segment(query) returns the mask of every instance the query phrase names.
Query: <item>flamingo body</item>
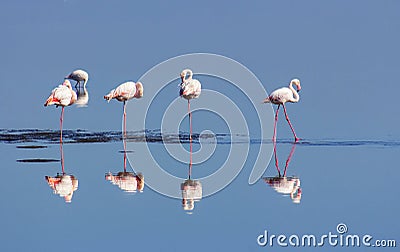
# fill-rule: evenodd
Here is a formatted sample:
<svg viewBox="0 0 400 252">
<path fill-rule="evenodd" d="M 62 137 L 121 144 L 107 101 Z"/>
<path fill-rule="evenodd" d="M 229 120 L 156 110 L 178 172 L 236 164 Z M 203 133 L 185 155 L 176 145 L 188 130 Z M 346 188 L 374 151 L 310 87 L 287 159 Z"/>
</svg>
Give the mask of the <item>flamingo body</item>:
<svg viewBox="0 0 400 252">
<path fill-rule="evenodd" d="M 290 127 L 295 138 L 296 143 L 299 139 L 300 140 L 297 136 L 291 123 L 287 114 L 285 104 L 287 102 L 296 103 L 298 102 L 300 98 L 298 93 L 301 89 L 300 80 L 296 79 L 294 79 L 290 81 L 289 87 L 283 87 L 276 90 L 271 93 L 263 102 L 266 103 L 272 103 L 278 105 L 278 107 L 276 111 L 274 127 L 274 131 L 273 140 L 275 143 L 276 139 L 276 125 L 278 118 L 278 114 L 280 106 L 281 105 L 283 106 L 286 119 Z M 297 90 L 296 91 L 293 87 L 294 84 L 297 88 Z"/>
<path fill-rule="evenodd" d="M 287 102 L 297 102 L 293 94 L 292 90 L 286 87 L 282 87 L 284 88 L 280 88 L 272 92 L 270 96 L 267 98 L 271 101 L 270 102 L 277 105 L 278 104 L 283 104 Z"/>
<path fill-rule="evenodd" d="M 141 98 L 143 95 L 143 87 L 141 83 L 139 82 L 135 83 L 135 82 L 130 81 L 128 82 L 123 83 L 116 88 L 110 91 L 109 94 L 105 95 L 104 97 L 108 102 L 112 99 L 116 99 L 119 101 L 123 102 L 129 100 L 133 98 Z"/>
<path fill-rule="evenodd" d="M 191 70 L 190 69 L 186 69 L 182 71 L 180 76 L 181 76 L 182 83 L 180 85 L 180 96 L 188 100 L 190 99 L 197 98 L 200 96 L 201 92 L 201 83 L 197 80 L 192 78 L 193 74 Z M 187 73 L 189 76 L 186 78 Z"/>
<path fill-rule="evenodd" d="M 77 96 L 75 92 L 72 89 L 72 87 L 69 81 L 70 80 L 65 80 L 64 83 L 53 89 L 50 95 L 46 101 L 44 105 L 45 106 L 56 105 L 57 107 L 59 106 L 63 106 L 63 107 L 71 105 L 77 100 Z"/>
<path fill-rule="evenodd" d="M 77 70 L 75 70 L 65 77 L 65 79 L 71 79 L 76 81 L 77 82 L 76 85 L 80 85 L 81 80 L 82 81 L 84 82 L 83 85 L 85 87 L 89 77 L 87 72 L 83 70 L 79 69 Z"/>
</svg>

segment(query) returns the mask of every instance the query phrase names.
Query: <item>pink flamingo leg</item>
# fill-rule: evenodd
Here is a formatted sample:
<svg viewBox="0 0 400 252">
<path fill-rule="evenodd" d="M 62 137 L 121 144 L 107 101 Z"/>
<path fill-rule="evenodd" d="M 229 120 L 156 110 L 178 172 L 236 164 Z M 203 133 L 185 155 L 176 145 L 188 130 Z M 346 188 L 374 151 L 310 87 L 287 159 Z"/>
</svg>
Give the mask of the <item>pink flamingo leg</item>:
<svg viewBox="0 0 400 252">
<path fill-rule="evenodd" d="M 286 111 L 285 105 L 283 104 L 282 104 L 283 106 L 286 119 L 293 133 L 295 138 L 295 142 L 297 142 L 301 139 L 299 138 L 298 138 L 291 123 Z"/>
<path fill-rule="evenodd" d="M 190 155 L 189 172 L 189 178 L 190 180 L 192 169 L 192 116 L 190 110 L 190 100 L 188 100 L 188 111 L 189 119 L 190 133 L 189 137 L 190 147 Z"/>
<path fill-rule="evenodd" d="M 279 103 L 276 111 L 276 112 L 274 124 L 274 132 L 272 140 L 275 144 L 276 141 L 276 127 L 278 119 L 278 114 L 280 106 L 280 105 Z"/>
<path fill-rule="evenodd" d="M 123 109 L 123 125 L 124 123 L 123 130 L 123 137 L 124 153 L 124 172 L 126 172 L 126 159 L 127 161 L 126 152 L 126 138 L 125 140 L 126 136 L 126 103 L 124 100 Z"/>
<path fill-rule="evenodd" d="M 64 106 L 62 106 L 62 109 L 60 119 L 60 143 L 62 143 L 62 135 L 63 121 L 64 110 Z"/>
<path fill-rule="evenodd" d="M 126 135 L 126 101 L 124 101 L 123 106 L 123 125 L 124 123 L 123 128 L 123 136 L 125 139 Z"/>
</svg>

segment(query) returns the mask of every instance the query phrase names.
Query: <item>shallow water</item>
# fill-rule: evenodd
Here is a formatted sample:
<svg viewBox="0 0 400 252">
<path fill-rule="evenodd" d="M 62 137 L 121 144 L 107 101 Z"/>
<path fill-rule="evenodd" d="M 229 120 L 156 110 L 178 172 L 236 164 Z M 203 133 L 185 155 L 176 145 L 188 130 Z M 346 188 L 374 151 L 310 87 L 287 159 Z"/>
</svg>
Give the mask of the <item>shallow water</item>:
<svg viewBox="0 0 400 252">
<path fill-rule="evenodd" d="M 200 251 L 211 247 L 215 250 L 220 249 L 248 250 L 263 249 L 257 243 L 257 238 L 267 230 L 269 235 L 295 235 L 312 234 L 319 237 L 330 232 L 337 234 L 336 228 L 339 223 L 345 223 L 348 229 L 347 234 L 370 235 L 377 239 L 399 239 L 397 215 L 400 209 L 397 199 L 400 192 L 396 182 L 400 174 L 397 164 L 399 142 L 367 140 L 360 141 L 331 139 L 327 140 L 303 140 L 295 146 L 288 141 L 277 142 L 276 151 L 281 177 L 286 177 L 286 182 L 296 180 L 297 184 L 286 190 L 277 188 L 276 181 L 280 181 L 273 157 L 262 179 L 250 186 L 247 181 L 252 167 L 245 166 L 237 178 L 223 190 L 213 195 L 194 202 L 194 210 L 188 211 L 183 209 L 182 201 L 164 196 L 145 186 L 142 191 L 128 192 L 117 182 L 113 184 L 105 179 L 106 174 L 116 175 L 124 170 L 124 154 L 120 132 L 108 132 L 66 131 L 63 149 L 65 174 L 72 175 L 79 182 L 68 203 L 66 198 L 54 193 L 44 176 L 55 178 L 62 173 L 57 131 L 37 130 L 2 130 L 0 136 L 3 181 L 0 186 L 3 193 L 1 210 L 2 222 L 0 250 L 5 251 L 19 251 L 26 250 L 45 251 L 132 250 L 136 249 L 155 250 L 183 250 L 189 247 L 191 251 Z M 192 178 L 205 176 L 214 170 L 224 158 L 222 154 L 209 162 L 193 165 Z M 150 141 L 135 139 L 135 133 L 130 133 L 135 145 L 129 145 L 128 150 L 135 160 L 135 151 L 148 144 L 162 146 L 158 133 L 149 136 Z M 165 158 L 166 165 L 179 176 L 184 177 L 188 166 Z M 127 172 L 142 173 L 146 182 L 146 167 L 136 167 L 133 159 L 127 165 Z M 172 137 L 165 144 L 189 143 L 185 140 L 186 133 Z M 221 135 L 218 146 L 223 152 L 229 150 L 228 137 Z M 298 251 L 308 251 L 319 247 L 299 246 Z M 274 251 L 281 249 L 275 238 L 273 245 Z M 284 169 L 291 150 L 293 154 L 287 164 L 286 175 Z M 163 148 L 152 148 L 162 156 Z M 335 249 L 348 249 L 348 247 L 337 245 Z M 275 187 L 267 183 L 268 179 L 275 182 Z M 194 142 L 194 149 L 198 144 L 199 135 Z M 269 242 L 263 250 L 271 247 Z M 376 251 L 389 249 L 375 248 Z M 136 186 L 136 180 L 130 180 Z M 252 144 L 260 141 L 255 139 Z"/>
</svg>

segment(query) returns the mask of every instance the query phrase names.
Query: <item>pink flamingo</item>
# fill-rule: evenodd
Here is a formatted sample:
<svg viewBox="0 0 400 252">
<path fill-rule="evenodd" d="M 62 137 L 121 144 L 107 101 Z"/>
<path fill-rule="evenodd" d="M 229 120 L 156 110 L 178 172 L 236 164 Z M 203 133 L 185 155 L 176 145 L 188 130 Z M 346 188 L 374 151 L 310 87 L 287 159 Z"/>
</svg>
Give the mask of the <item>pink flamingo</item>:
<svg viewBox="0 0 400 252">
<path fill-rule="evenodd" d="M 278 114 L 280 106 L 281 105 L 283 106 L 286 119 L 292 131 L 295 138 L 295 142 L 299 142 L 300 138 L 298 138 L 286 112 L 285 103 L 287 102 L 296 103 L 298 102 L 300 98 L 298 93 L 301 89 L 300 82 L 301 81 L 297 79 L 293 79 L 290 83 L 288 89 L 287 87 L 283 87 L 276 90 L 271 93 L 263 102 L 266 103 L 272 103 L 278 105 L 276 112 L 274 125 L 274 129 L 273 142 L 277 141 L 276 140 L 276 126 L 278 118 Z M 293 84 L 297 87 L 297 91 L 293 88 Z"/>
<path fill-rule="evenodd" d="M 72 89 L 72 88 L 71 84 L 69 80 L 64 80 L 63 84 L 60 85 L 56 88 L 52 90 L 52 92 L 46 101 L 44 105 L 45 106 L 55 105 L 57 106 L 55 107 L 62 106 L 62 109 L 60 119 L 60 143 L 62 143 L 62 127 L 63 123 L 64 107 L 67 106 L 74 104 L 77 99 L 77 95 L 76 94 Z"/>
<path fill-rule="evenodd" d="M 181 77 L 180 92 L 180 96 L 188 100 L 188 113 L 189 117 L 190 133 L 189 137 L 190 143 L 190 169 L 191 171 L 192 157 L 192 117 L 190 109 L 190 99 L 197 98 L 200 96 L 201 92 L 201 84 L 198 80 L 194 79 L 192 79 L 193 75 L 193 72 L 189 69 L 185 69 L 181 72 L 180 77 Z M 187 78 L 185 76 L 189 75 Z"/>
<path fill-rule="evenodd" d="M 110 91 L 109 94 L 105 95 L 104 97 L 108 102 L 112 99 L 116 99 L 119 101 L 123 102 L 123 116 L 124 126 L 123 131 L 124 139 L 126 136 L 126 101 L 127 101 L 133 98 L 139 98 L 143 97 L 143 87 L 142 83 L 138 82 L 135 82 L 129 81 L 119 85 L 117 88 Z"/>
<path fill-rule="evenodd" d="M 83 87 L 85 87 L 89 77 L 87 72 L 83 70 L 79 69 L 75 70 L 65 77 L 65 79 L 71 79 L 76 81 L 75 89 L 79 84 L 80 87 L 80 82 L 83 81 Z"/>
</svg>

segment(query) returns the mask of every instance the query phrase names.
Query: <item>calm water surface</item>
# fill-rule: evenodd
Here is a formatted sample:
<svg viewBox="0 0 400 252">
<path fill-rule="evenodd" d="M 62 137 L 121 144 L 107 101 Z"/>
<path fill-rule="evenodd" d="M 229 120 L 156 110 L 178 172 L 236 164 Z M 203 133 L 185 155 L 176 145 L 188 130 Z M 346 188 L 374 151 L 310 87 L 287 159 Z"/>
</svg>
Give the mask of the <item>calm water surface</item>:
<svg viewBox="0 0 400 252">
<path fill-rule="evenodd" d="M 279 180 L 274 157 L 263 177 L 251 187 L 247 182 L 252 167 L 244 167 L 240 174 L 228 187 L 212 196 L 196 201 L 192 211 L 184 211 L 181 200 L 165 197 L 145 186 L 142 191 L 127 192 L 104 178 L 107 173 L 116 174 L 124 171 L 123 145 L 119 133 L 101 132 L 92 139 L 104 139 L 97 141 L 74 141 L 74 131 L 70 138 L 65 134 L 66 142 L 63 146 L 65 174 L 74 175 L 63 182 L 77 180 L 74 193 L 66 198 L 54 193 L 44 176 L 56 178 L 62 171 L 59 145 L 50 136 L 43 137 L 33 134 L 32 138 L 17 139 L 26 133 L 14 132 L 17 136 L 3 130 L 0 146 L 2 165 L 2 205 L 1 210 L 2 222 L 0 251 L 117 251 L 121 250 L 194 251 L 225 249 L 246 251 L 251 250 L 271 250 L 270 243 L 261 248 L 257 243 L 257 237 L 267 231 L 269 235 L 297 235 L 312 234 L 319 237 L 330 232 L 337 234 L 336 228 L 339 223 L 347 224 L 347 234 L 370 235 L 377 239 L 394 239 L 399 241 L 399 222 L 397 217 L 400 207 L 397 199 L 400 192 L 397 182 L 400 175 L 398 164 L 399 142 L 385 141 L 304 140 L 294 146 L 288 141 L 277 142 L 276 153 L 281 175 Z M 207 162 L 202 165 L 194 165 L 192 175 L 193 179 L 214 169 L 213 163 Z M 167 166 L 181 170 L 175 172 L 179 175 L 186 174 L 188 166 L 166 159 Z M 326 240 L 325 248 L 311 247 L 296 247 L 298 251 L 322 250 L 331 249 Z M 146 180 L 146 167 L 134 167 L 136 172 L 141 172 Z M 146 148 L 144 141 L 136 141 L 134 148 Z M 374 248 L 374 251 L 395 251 L 397 248 Z M 219 144 L 223 151 L 229 150 L 229 144 Z M 280 247 L 274 239 L 273 250 L 286 249 Z M 222 155 L 213 161 L 217 166 L 224 157 Z M 347 247 L 336 246 L 335 250 L 349 250 Z M 291 157 L 284 174 L 286 162 L 291 153 Z M 133 172 L 129 162 L 126 171 Z M 128 149 L 135 156 L 135 149 Z M 152 141 L 154 145 L 162 145 L 156 141 Z M 162 152 L 164 148 L 152 148 Z M 354 250 L 364 251 L 362 246 Z M 5 139 L 7 135 L 15 140 Z M 133 186 L 138 184 L 132 180 Z"/>
</svg>

